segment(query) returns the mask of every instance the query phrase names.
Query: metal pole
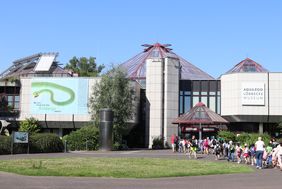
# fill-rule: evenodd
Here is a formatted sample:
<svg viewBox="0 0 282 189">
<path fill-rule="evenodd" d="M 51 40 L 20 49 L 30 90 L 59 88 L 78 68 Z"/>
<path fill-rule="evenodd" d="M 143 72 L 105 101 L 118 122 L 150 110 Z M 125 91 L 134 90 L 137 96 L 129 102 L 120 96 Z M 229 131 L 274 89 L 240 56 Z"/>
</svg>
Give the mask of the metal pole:
<svg viewBox="0 0 282 189">
<path fill-rule="evenodd" d="M 199 127 L 199 140 L 202 140 L 202 127 L 200 122 Z"/>
<path fill-rule="evenodd" d="M 14 136 L 14 131 L 12 132 L 11 141 L 11 155 L 13 155 L 13 150 Z"/>
<path fill-rule="evenodd" d="M 64 151 L 66 154 L 67 150 L 67 140 L 65 140 L 64 143 Z"/>
<path fill-rule="evenodd" d="M 29 154 L 30 149 L 29 144 L 29 140 L 27 144 L 28 145 L 27 148 L 27 154 Z"/>
</svg>

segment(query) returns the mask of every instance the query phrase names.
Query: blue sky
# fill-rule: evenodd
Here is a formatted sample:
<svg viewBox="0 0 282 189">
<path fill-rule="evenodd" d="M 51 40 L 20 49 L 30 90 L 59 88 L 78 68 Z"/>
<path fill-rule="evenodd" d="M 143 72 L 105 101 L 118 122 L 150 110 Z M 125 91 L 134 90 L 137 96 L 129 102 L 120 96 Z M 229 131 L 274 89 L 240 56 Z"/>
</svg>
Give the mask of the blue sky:
<svg viewBox="0 0 282 189">
<path fill-rule="evenodd" d="M 269 70 L 277 72 L 282 70 L 282 1 L 276 0 L 229 0 L 199 0 L 195 1 L 187 0 L 106 0 L 101 1 L 95 0 L 50 0 L 46 1 L 30 0 L 10 0 L 5 2 L 1 1 L 0 6 L 0 72 L 9 67 L 14 60 L 40 52 L 59 52 L 58 60 L 64 65 L 72 56 L 95 56 L 98 63 L 108 65 L 122 63 L 143 50 L 142 44 L 159 42 L 172 44 L 173 51 L 211 75 L 217 77 L 245 58 L 249 57 L 261 64 Z"/>
</svg>

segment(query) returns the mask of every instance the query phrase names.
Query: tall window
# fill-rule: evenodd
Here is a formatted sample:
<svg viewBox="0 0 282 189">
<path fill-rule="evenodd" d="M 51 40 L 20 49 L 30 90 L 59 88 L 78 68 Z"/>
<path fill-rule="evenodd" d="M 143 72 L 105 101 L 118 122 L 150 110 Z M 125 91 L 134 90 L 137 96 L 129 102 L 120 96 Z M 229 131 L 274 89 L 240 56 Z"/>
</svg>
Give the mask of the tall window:
<svg viewBox="0 0 282 189">
<path fill-rule="evenodd" d="M 210 81 L 209 84 L 209 107 L 212 111 L 216 112 L 216 99 L 217 85 L 217 81 Z"/>
<path fill-rule="evenodd" d="M 219 115 L 221 112 L 221 84 L 219 80 L 217 83 L 217 111 L 216 111 Z"/>
<path fill-rule="evenodd" d="M 183 114 L 184 113 L 183 100 L 184 92 L 182 91 L 180 91 L 179 96 L 179 114 Z"/>
</svg>

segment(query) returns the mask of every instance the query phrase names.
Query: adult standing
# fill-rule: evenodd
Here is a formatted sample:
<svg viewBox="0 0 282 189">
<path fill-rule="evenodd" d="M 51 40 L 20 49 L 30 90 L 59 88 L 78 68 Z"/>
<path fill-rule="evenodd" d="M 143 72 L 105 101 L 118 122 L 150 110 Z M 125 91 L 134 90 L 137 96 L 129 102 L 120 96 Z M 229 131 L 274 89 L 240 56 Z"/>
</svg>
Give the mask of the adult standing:
<svg viewBox="0 0 282 189">
<path fill-rule="evenodd" d="M 262 159 L 264 150 L 264 146 L 265 146 L 264 142 L 263 142 L 261 137 L 258 137 L 258 142 L 257 140 L 255 144 L 256 152 L 256 168 L 258 169 L 262 169 Z"/>
<path fill-rule="evenodd" d="M 174 133 L 172 136 L 171 134 L 171 139 L 172 151 L 175 152 L 176 150 L 176 142 L 175 144 L 176 140 L 176 136 Z"/>
</svg>

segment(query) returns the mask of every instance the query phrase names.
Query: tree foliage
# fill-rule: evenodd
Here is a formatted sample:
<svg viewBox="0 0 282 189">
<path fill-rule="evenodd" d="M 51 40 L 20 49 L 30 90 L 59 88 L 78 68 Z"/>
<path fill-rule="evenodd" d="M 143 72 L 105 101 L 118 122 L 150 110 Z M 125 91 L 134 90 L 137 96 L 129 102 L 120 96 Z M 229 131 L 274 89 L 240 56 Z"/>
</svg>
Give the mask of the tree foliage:
<svg viewBox="0 0 282 189">
<path fill-rule="evenodd" d="M 33 117 L 29 117 L 31 118 L 26 118 L 26 119 L 20 122 L 20 126 L 19 131 L 27 132 L 31 134 L 37 133 L 40 132 L 41 129 L 39 124 L 38 120 Z"/>
<path fill-rule="evenodd" d="M 65 69 L 69 69 L 76 73 L 77 73 L 82 77 L 95 77 L 99 75 L 104 68 L 104 65 L 101 65 L 97 66 L 95 57 L 88 57 L 90 58 L 82 57 L 78 58 L 75 56 L 74 56 L 65 67 Z"/>
<path fill-rule="evenodd" d="M 99 110 L 103 108 L 111 108 L 114 112 L 114 125 L 113 129 L 114 135 L 114 142 L 118 142 L 121 143 L 122 138 L 122 134 L 127 130 L 127 126 L 126 122 L 133 117 L 134 95 L 134 91 L 130 84 L 130 80 L 126 77 L 126 73 L 119 68 L 113 68 L 109 73 L 102 76 L 101 81 L 94 86 L 91 96 L 89 104 L 91 111 L 92 118 L 97 122 L 99 121 Z"/>
</svg>

